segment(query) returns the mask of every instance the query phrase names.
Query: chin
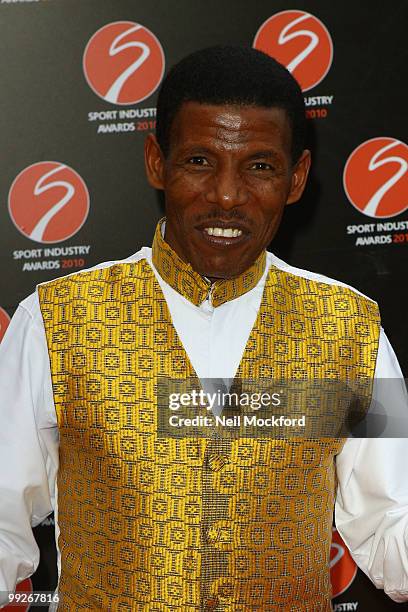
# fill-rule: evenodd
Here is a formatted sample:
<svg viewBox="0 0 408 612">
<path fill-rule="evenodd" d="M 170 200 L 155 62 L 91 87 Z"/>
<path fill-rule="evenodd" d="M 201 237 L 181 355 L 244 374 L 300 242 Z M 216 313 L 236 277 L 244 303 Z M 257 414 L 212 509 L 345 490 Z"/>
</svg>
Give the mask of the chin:
<svg viewBox="0 0 408 612">
<path fill-rule="evenodd" d="M 210 279 L 219 280 L 234 278 L 244 272 L 252 264 L 243 265 L 242 258 L 232 256 L 228 258 L 204 258 L 199 261 L 192 263 L 191 264 L 194 270 L 202 276 Z"/>
</svg>

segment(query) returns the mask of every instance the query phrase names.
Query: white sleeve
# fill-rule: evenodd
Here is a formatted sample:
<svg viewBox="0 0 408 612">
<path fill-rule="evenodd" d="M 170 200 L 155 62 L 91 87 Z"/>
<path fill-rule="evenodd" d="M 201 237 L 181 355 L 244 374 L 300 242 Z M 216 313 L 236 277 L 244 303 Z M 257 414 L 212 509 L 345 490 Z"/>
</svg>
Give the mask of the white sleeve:
<svg viewBox="0 0 408 612">
<path fill-rule="evenodd" d="M 44 329 L 38 303 L 38 297 L 34 294 L 19 306 L 0 345 L 0 591 L 14 591 L 15 585 L 32 574 L 37 568 L 39 560 L 39 551 L 32 532 L 32 527 L 38 524 L 53 510 L 55 477 L 58 463 L 58 437 L 52 391 L 49 363 Z M 2 599 L 0 605 L 5 603 L 5 594 Z"/>
<path fill-rule="evenodd" d="M 337 459 L 338 492 L 335 507 L 335 518 L 336 526 L 358 566 L 364 571 L 377 587 L 382 589 L 396 602 L 408 601 L 408 439 L 404 438 L 348 439 Z M 389 405 L 391 414 L 395 408 L 389 404 L 398 404 L 399 410 L 404 404 L 408 418 L 407 396 L 402 374 L 395 355 L 383 331 L 381 331 L 376 371 L 377 385 L 373 388 L 377 396 L 372 399 Z M 393 378 L 393 386 L 381 385 L 381 379 Z M 393 390 L 386 398 L 384 391 Z"/>
</svg>

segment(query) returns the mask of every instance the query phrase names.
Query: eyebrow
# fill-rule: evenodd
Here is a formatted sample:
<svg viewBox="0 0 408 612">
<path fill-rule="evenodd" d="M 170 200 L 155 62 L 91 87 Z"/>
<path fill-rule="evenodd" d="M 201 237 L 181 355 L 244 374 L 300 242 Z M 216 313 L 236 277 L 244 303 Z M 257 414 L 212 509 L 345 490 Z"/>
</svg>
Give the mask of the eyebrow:
<svg viewBox="0 0 408 612">
<path fill-rule="evenodd" d="M 265 159 L 271 159 L 275 161 L 281 162 L 282 160 L 280 155 L 276 152 L 272 150 L 261 150 L 253 153 L 246 159 L 251 160 L 262 158 Z"/>
<path fill-rule="evenodd" d="M 273 150 L 267 149 L 269 150 L 260 150 L 250 154 L 246 159 L 249 161 L 261 158 L 273 160 L 277 162 L 282 162 L 281 156 L 277 152 Z M 187 154 L 192 156 L 197 155 L 210 155 L 215 154 L 213 150 L 207 147 L 203 146 L 194 146 L 190 148 L 187 148 L 180 153 L 183 155 Z"/>
<path fill-rule="evenodd" d="M 190 156 L 199 155 L 206 155 L 206 154 L 210 155 L 214 153 L 211 149 L 204 146 L 201 146 L 197 145 L 199 146 L 185 147 L 187 148 L 181 150 L 181 155 L 186 155 L 186 154 Z"/>
</svg>

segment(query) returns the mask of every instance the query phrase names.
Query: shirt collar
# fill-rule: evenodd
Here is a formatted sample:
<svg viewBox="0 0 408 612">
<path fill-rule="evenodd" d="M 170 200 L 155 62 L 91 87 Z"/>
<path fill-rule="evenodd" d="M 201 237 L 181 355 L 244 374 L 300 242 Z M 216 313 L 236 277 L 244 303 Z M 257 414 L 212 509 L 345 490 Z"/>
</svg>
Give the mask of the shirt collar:
<svg viewBox="0 0 408 612">
<path fill-rule="evenodd" d="M 262 277 L 266 263 L 266 250 L 262 252 L 252 266 L 235 278 L 218 280 L 212 284 L 209 280 L 201 276 L 192 268 L 190 264 L 183 261 L 178 256 L 164 239 L 162 233 L 162 225 L 166 219 L 161 219 L 157 226 L 152 247 L 152 262 L 161 277 L 176 291 L 196 306 L 201 305 L 211 294 L 211 302 L 213 307 L 217 307 L 246 293 L 255 287 Z"/>
</svg>

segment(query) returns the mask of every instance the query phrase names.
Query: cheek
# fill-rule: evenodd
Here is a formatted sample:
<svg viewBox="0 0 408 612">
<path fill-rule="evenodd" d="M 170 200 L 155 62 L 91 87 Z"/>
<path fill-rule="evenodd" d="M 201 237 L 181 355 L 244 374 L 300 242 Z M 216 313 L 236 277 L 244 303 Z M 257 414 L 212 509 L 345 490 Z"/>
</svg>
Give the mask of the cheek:
<svg viewBox="0 0 408 612">
<path fill-rule="evenodd" d="M 175 177 L 166 184 L 165 192 L 168 205 L 176 214 L 189 208 L 194 206 L 199 201 L 202 191 L 196 180 L 190 179 L 184 177 L 180 178 Z"/>
<path fill-rule="evenodd" d="M 259 199 L 257 205 L 253 209 L 256 216 L 266 225 L 273 224 L 281 215 L 285 206 L 285 203 L 280 196 L 280 198 L 278 198 L 273 194 L 269 192 L 264 199 Z"/>
<path fill-rule="evenodd" d="M 273 216 L 277 210 L 279 211 L 286 203 L 290 189 L 290 185 L 287 179 L 282 177 L 281 179 L 276 178 L 272 180 L 257 180 L 247 181 L 246 187 L 253 203 L 257 205 L 261 210 L 264 216 Z"/>
<path fill-rule="evenodd" d="M 257 233 L 261 241 L 267 244 L 270 242 L 279 227 L 284 208 L 284 204 L 280 204 L 274 207 L 270 207 L 270 200 L 268 207 L 258 210 L 258 214 L 255 219 L 258 225 Z"/>
<path fill-rule="evenodd" d="M 281 180 L 277 179 L 263 186 L 260 186 L 258 192 L 260 201 L 264 210 L 272 216 L 277 212 L 280 212 L 286 203 L 290 192 L 290 180 L 281 178 Z"/>
</svg>

